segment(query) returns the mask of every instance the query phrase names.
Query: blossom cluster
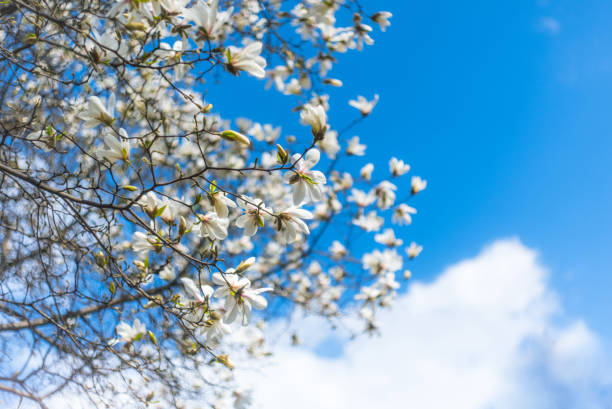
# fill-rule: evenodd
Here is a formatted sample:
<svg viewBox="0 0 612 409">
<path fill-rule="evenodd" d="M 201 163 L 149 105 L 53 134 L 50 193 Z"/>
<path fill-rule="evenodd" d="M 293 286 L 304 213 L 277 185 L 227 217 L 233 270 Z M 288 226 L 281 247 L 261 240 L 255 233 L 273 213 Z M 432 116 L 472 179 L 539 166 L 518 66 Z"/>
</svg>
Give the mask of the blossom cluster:
<svg viewBox="0 0 612 409">
<path fill-rule="evenodd" d="M 358 96 L 342 104 L 355 118 L 348 127 L 336 126 L 330 110 L 334 88 L 344 86 L 341 79 L 328 76 L 340 54 L 374 44 L 373 26 L 384 32 L 390 25 L 391 12 L 365 13 L 359 2 L 311 0 L 283 2 L 278 0 L 117 0 L 108 2 L 50 1 L 48 14 L 25 6 L 23 23 L 30 34 L 25 48 L 34 57 L 21 63 L 16 87 L 2 123 L 23 125 L 12 151 L 0 150 L 17 168 L 11 177 L 27 176 L 23 181 L 39 180 L 46 209 L 27 207 L 32 214 L 52 215 L 38 226 L 69 226 L 44 237 L 71 237 L 51 258 L 56 271 L 72 266 L 79 274 L 46 274 L 58 279 L 32 293 L 54 290 L 48 298 L 67 297 L 48 305 L 49 310 L 82 308 L 85 314 L 100 313 L 100 328 L 93 332 L 85 319 L 75 320 L 69 335 L 83 337 L 103 358 L 100 373 L 134 371 L 143 386 L 108 387 L 113 399 L 130 396 L 148 404 L 156 399 L 186 408 L 189 395 L 208 385 L 219 385 L 216 408 L 229 404 L 242 409 L 251 403 L 250 395 L 236 383 L 231 371 L 248 360 L 268 356 L 264 326 L 274 317 L 299 309 L 335 320 L 353 312 L 362 317 L 365 331 L 375 331 L 377 308 L 390 306 L 403 280 L 411 276 L 406 264 L 418 256 L 423 247 L 404 238 L 417 210 L 409 204 L 428 184 L 418 176 L 407 177 L 412 168 L 400 158 L 369 162 L 365 138 L 351 133 L 361 121 L 373 119 L 380 95 Z M 287 135 L 280 126 L 242 117 L 226 118 L 213 105 L 220 92 L 232 94 L 239 109 L 243 97 L 235 76 L 264 81 L 295 104 L 292 121 L 303 125 L 297 135 Z M 70 263 L 57 257 L 65 251 L 73 251 Z M 91 274 L 79 273 L 88 259 Z M 233 85 L 215 88 L 215 80 Z M 40 27 L 30 21 L 45 21 L 48 26 Z M 12 35 L 0 29 L 1 40 Z M 25 110 L 13 115 L 16 105 Z"/>
</svg>

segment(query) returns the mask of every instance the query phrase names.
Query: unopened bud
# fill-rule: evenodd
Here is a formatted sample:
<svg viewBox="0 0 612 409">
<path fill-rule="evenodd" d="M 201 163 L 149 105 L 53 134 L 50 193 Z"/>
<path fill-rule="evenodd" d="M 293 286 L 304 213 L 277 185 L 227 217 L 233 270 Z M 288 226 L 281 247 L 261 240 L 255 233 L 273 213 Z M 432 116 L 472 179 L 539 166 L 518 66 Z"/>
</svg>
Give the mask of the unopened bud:
<svg viewBox="0 0 612 409">
<path fill-rule="evenodd" d="M 187 223 L 184 217 L 182 216 L 180 216 L 179 221 L 179 236 L 181 236 L 182 237 L 185 233 L 187 229 Z"/>
<path fill-rule="evenodd" d="M 234 272 L 238 274 L 241 273 L 247 270 L 255 263 L 256 259 L 255 257 L 251 257 L 246 260 L 241 262 L 238 266 Z"/>
<path fill-rule="evenodd" d="M 288 154 L 286 150 L 279 144 L 276 145 L 277 149 L 277 162 L 283 165 L 287 163 L 288 158 Z"/>
<path fill-rule="evenodd" d="M 238 132 L 231 130 L 225 130 L 227 131 L 223 131 L 220 135 L 222 138 L 232 142 L 237 142 L 247 146 L 249 146 L 251 143 L 248 137 Z"/>
<path fill-rule="evenodd" d="M 145 31 L 147 30 L 147 26 L 143 23 L 142 22 L 138 22 L 132 21 L 133 22 L 128 22 L 125 26 L 128 30 L 133 31 Z"/>
<path fill-rule="evenodd" d="M 102 251 L 98 251 L 100 252 L 94 254 L 94 256 L 96 263 L 99 267 L 103 267 L 107 264 L 108 260 Z"/>
<path fill-rule="evenodd" d="M 142 261 L 138 260 L 136 260 L 132 263 L 140 270 L 146 270 L 146 264 Z"/>
<path fill-rule="evenodd" d="M 341 80 L 337 79 L 329 78 L 328 79 L 324 79 L 323 83 L 329 85 L 336 87 L 342 87 L 343 84 Z"/>
</svg>

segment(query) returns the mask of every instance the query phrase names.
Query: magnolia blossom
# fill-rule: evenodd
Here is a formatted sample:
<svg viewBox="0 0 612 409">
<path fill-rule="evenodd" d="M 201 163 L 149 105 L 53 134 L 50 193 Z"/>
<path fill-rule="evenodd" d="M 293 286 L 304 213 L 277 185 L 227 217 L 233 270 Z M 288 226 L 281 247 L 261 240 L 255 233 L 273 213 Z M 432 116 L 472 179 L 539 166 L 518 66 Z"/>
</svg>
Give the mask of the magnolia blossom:
<svg viewBox="0 0 612 409">
<path fill-rule="evenodd" d="M 215 273 L 212 277 L 214 283 L 221 286 L 215 290 L 214 297 L 225 298 L 225 303 L 224 308 L 226 312 L 224 319 L 226 323 L 231 323 L 236 319 L 239 314 L 243 318 L 241 319 L 242 325 L 247 325 L 250 319 L 252 307 L 258 309 L 264 309 L 267 305 L 267 300 L 259 294 L 273 290 L 270 288 L 262 288 L 254 290 L 250 288 L 251 282 L 246 278 L 240 278 L 233 269 L 229 269 L 224 273 Z"/>
<path fill-rule="evenodd" d="M 320 156 L 320 152 L 316 149 L 310 149 L 303 158 L 298 154 L 294 154 L 291 160 L 295 168 L 285 174 L 285 181 L 294 186 L 293 197 L 293 201 L 294 205 L 300 205 L 306 199 L 307 202 L 319 201 L 323 198 L 323 194 L 322 190 L 323 186 L 326 182 L 326 177 L 322 172 L 310 169 L 319 162 Z"/>
<path fill-rule="evenodd" d="M 144 324 L 137 318 L 133 322 L 132 326 L 122 321 L 117 325 L 116 330 L 117 334 L 120 338 L 119 341 L 127 342 L 131 342 L 139 340 L 146 332 L 146 328 Z"/>
<path fill-rule="evenodd" d="M 187 9 L 182 13 L 186 19 L 192 21 L 196 24 L 196 39 L 198 46 L 202 46 L 205 40 L 212 40 L 217 39 L 222 28 L 228 21 L 234 8 L 231 8 L 224 12 L 218 12 L 218 0 L 212 0 L 209 6 L 206 1 L 197 1 L 192 8 Z"/>
<path fill-rule="evenodd" d="M 382 233 L 376 234 L 374 238 L 376 242 L 383 244 L 390 247 L 397 247 L 403 245 L 403 240 L 396 238 L 395 234 L 393 230 L 389 228 L 390 229 L 385 229 Z"/>
<path fill-rule="evenodd" d="M 184 63 L 181 63 L 181 58 L 183 50 L 183 41 L 178 40 L 174 42 L 172 47 L 168 44 L 164 42 L 160 43 L 160 50 L 157 52 L 166 58 L 167 58 L 169 63 L 173 65 L 175 76 L 178 80 L 182 79 L 188 70 L 188 64 Z"/>
<path fill-rule="evenodd" d="M 98 154 L 99 156 L 108 160 L 109 162 L 114 163 L 120 161 L 128 162 L 130 159 L 130 154 L 131 144 L 126 131 L 122 127 L 119 131 L 120 136 L 117 137 L 110 133 L 106 133 L 104 137 L 104 142 L 106 146 L 106 149 L 99 149 Z"/>
<path fill-rule="evenodd" d="M 236 203 L 219 190 L 215 190 L 215 191 L 207 193 L 209 199 L 211 203 L 215 209 L 215 211 L 220 218 L 227 218 L 229 214 L 229 207 L 236 208 Z"/>
<path fill-rule="evenodd" d="M 351 196 L 349 196 L 347 200 L 350 202 L 354 202 L 357 206 L 362 207 L 366 207 L 370 205 L 376 201 L 376 196 L 373 191 L 367 193 L 354 187 L 351 191 Z"/>
<path fill-rule="evenodd" d="M 100 124 L 107 125 L 111 125 L 114 121 L 114 111 L 116 103 L 115 93 L 111 93 L 107 102 L 106 107 L 100 98 L 96 96 L 90 96 L 88 100 L 87 111 L 81 114 L 80 118 L 85 121 L 85 127 L 92 128 Z"/>
<path fill-rule="evenodd" d="M 355 136 L 349 140 L 349 143 L 346 151 L 348 155 L 363 156 L 365 155 L 366 145 L 362 144 L 360 144 L 359 136 Z"/>
<path fill-rule="evenodd" d="M 239 48 L 232 46 L 228 47 L 225 57 L 227 65 L 231 72 L 236 73 L 239 71 L 245 71 L 257 78 L 265 78 L 265 72 L 266 60 L 260 56 L 262 49 L 262 42 L 256 41 L 243 48 Z"/>
<path fill-rule="evenodd" d="M 357 98 L 357 100 L 350 100 L 349 105 L 359 110 L 362 115 L 365 116 L 369 115 L 377 103 L 379 99 L 379 95 L 375 94 L 373 101 L 369 101 L 364 97 L 360 95 Z"/>
<path fill-rule="evenodd" d="M 386 31 L 386 27 L 390 26 L 390 22 L 387 20 L 392 17 L 392 13 L 385 11 L 380 11 L 382 12 L 378 12 L 371 16 L 371 19 L 378 24 L 379 24 L 381 31 L 385 32 Z"/>
<path fill-rule="evenodd" d="M 378 288 L 372 287 L 362 287 L 359 294 L 356 294 L 354 297 L 355 300 L 363 300 L 370 301 L 370 302 L 374 301 L 379 297 L 381 296 L 381 292 Z"/>
<path fill-rule="evenodd" d="M 371 271 L 372 274 L 380 274 L 386 272 L 394 272 L 399 270 L 402 268 L 403 262 L 402 258 L 395 249 L 386 249 L 382 251 L 376 249 L 373 252 L 364 254 L 362 258 L 363 268 Z"/>
<path fill-rule="evenodd" d="M 213 288 L 211 286 L 204 284 L 199 286 L 191 279 L 183 276 L 180 280 L 188 296 L 195 300 L 199 303 L 204 303 L 208 301 L 214 292 Z"/>
<path fill-rule="evenodd" d="M 394 176 L 400 176 L 410 171 L 410 165 L 403 163 L 405 162 L 394 157 L 392 157 L 389 162 L 389 169 L 393 177 Z"/>
<path fill-rule="evenodd" d="M 371 176 L 374 169 L 374 165 L 371 163 L 367 164 L 361 168 L 360 173 L 361 178 L 362 178 L 367 181 L 371 181 Z"/>
<path fill-rule="evenodd" d="M 392 222 L 401 225 L 407 225 L 411 224 L 412 220 L 411 214 L 417 214 L 417 210 L 414 208 L 402 203 L 394 209 L 392 218 Z"/>
<path fill-rule="evenodd" d="M 396 196 L 395 191 L 397 188 L 395 185 L 387 181 L 381 181 L 375 189 L 375 194 L 378 199 L 377 206 L 381 209 L 385 210 L 391 207 L 395 201 Z"/>
<path fill-rule="evenodd" d="M 176 277 L 176 272 L 173 267 L 169 264 L 168 264 L 160 270 L 159 275 L 160 278 L 167 281 L 171 281 L 175 279 Z"/>
<path fill-rule="evenodd" d="M 331 254 L 333 259 L 338 260 L 342 258 L 348 254 L 348 251 L 344 245 L 342 245 L 339 241 L 335 240 L 334 240 L 331 245 L 329 250 Z"/>
<path fill-rule="evenodd" d="M 323 135 L 327 128 L 327 115 L 323 106 L 319 105 L 315 105 L 308 103 L 303 106 L 300 115 L 301 123 L 305 125 L 311 125 L 313 135 Z"/>
<path fill-rule="evenodd" d="M 148 216 L 152 219 L 156 217 L 159 209 L 164 206 L 163 201 L 160 200 L 155 192 L 149 191 L 140 198 L 137 203 L 139 204 Z"/>
<path fill-rule="evenodd" d="M 298 233 L 310 234 L 310 232 L 308 227 L 302 219 L 311 219 L 314 217 L 312 213 L 304 209 L 298 208 L 293 206 L 279 213 L 277 220 L 277 228 L 279 231 L 279 242 L 282 244 L 288 244 L 293 242 L 297 239 Z"/>
<path fill-rule="evenodd" d="M 338 133 L 333 130 L 328 130 L 318 144 L 321 150 L 327 154 L 329 158 L 334 159 L 341 148 L 338 139 Z"/>
<path fill-rule="evenodd" d="M 232 333 L 231 327 L 226 323 L 223 320 L 221 315 L 215 311 L 211 311 L 209 319 L 204 321 L 202 326 L 200 327 L 200 331 L 205 337 L 207 341 L 221 338 L 226 335 Z"/>
<path fill-rule="evenodd" d="M 244 233 L 249 236 L 254 236 L 257 232 L 258 228 L 264 226 L 264 219 L 269 217 L 269 213 L 273 211 L 265 207 L 262 199 L 253 199 L 245 195 L 242 199 L 238 199 L 237 203 L 245 212 L 244 214 L 237 218 L 235 224 L 239 227 L 245 229 Z"/>
<path fill-rule="evenodd" d="M 411 182 L 411 192 L 412 194 L 416 194 L 425 189 L 427 185 L 427 181 L 426 180 L 422 180 L 419 176 L 413 176 Z"/>
<path fill-rule="evenodd" d="M 222 240 L 226 238 L 228 233 L 227 231 L 229 224 L 228 220 L 220 217 L 214 212 L 210 212 L 205 215 L 199 214 L 198 216 L 200 223 L 200 237 L 207 237 L 212 240 L 217 239 Z"/>
<path fill-rule="evenodd" d="M 377 215 L 376 211 L 372 210 L 366 215 L 361 215 L 356 219 L 353 220 L 353 224 L 360 227 L 366 231 L 370 232 L 373 231 L 378 231 L 384 223 L 384 219 Z"/>
<path fill-rule="evenodd" d="M 410 259 L 412 259 L 418 256 L 421 252 L 423 248 L 423 247 L 414 242 L 411 242 L 409 247 L 406 248 L 406 252 L 408 255 Z"/>
<path fill-rule="evenodd" d="M 152 250 L 157 250 L 160 245 L 159 238 L 149 235 L 148 235 L 143 232 L 138 231 L 134 232 L 132 240 L 132 248 L 135 252 L 140 253 L 144 255 Z"/>
<path fill-rule="evenodd" d="M 388 273 L 383 274 L 380 279 L 378 283 L 384 288 L 387 290 L 394 290 L 399 289 L 400 285 L 396 280 L 395 273 L 391 272 L 386 272 Z"/>
</svg>

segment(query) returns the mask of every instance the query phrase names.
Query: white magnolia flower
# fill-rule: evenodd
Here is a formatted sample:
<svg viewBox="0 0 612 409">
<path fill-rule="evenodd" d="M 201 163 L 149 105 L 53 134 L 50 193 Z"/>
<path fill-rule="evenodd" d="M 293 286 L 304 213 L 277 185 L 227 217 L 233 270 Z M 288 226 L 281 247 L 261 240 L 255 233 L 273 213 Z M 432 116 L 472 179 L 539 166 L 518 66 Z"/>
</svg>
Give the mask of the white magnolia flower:
<svg viewBox="0 0 612 409">
<path fill-rule="evenodd" d="M 250 288 L 251 282 L 246 277 L 241 278 L 236 274 L 233 269 L 228 269 L 224 274 L 220 273 L 213 274 L 212 278 L 214 283 L 222 287 L 215 289 L 214 296 L 221 298 L 225 298 L 225 303 L 224 308 L 226 312 L 224 319 L 226 323 L 232 323 L 240 313 L 242 325 L 247 325 L 250 319 L 252 308 L 263 309 L 267 307 L 267 300 L 259 294 L 273 290 L 270 288 L 262 288 L 254 290 Z"/>
<path fill-rule="evenodd" d="M 364 180 L 369 181 L 371 180 L 371 176 L 374 169 L 374 165 L 371 163 L 369 163 L 362 167 L 360 171 L 360 175 Z"/>
<path fill-rule="evenodd" d="M 356 219 L 353 220 L 353 224 L 363 229 L 368 232 L 374 231 L 378 231 L 384 223 L 384 219 L 377 215 L 376 211 L 372 210 L 366 215 L 361 215 Z"/>
<path fill-rule="evenodd" d="M 218 11 L 218 0 L 213 0 L 209 6 L 206 1 L 197 1 L 192 8 L 187 9 L 182 13 L 186 19 L 195 23 L 197 32 L 196 41 L 200 47 L 203 45 L 204 41 L 217 39 L 224 24 L 226 24 L 231 16 L 233 8 L 228 9 L 227 11 L 221 12 Z"/>
<path fill-rule="evenodd" d="M 106 146 L 106 150 L 102 148 L 97 151 L 98 155 L 112 163 L 119 161 L 129 162 L 130 158 L 130 154 L 131 144 L 126 131 L 122 127 L 119 131 L 120 136 L 118 137 L 108 132 L 104 137 L 104 142 Z"/>
<path fill-rule="evenodd" d="M 302 107 L 300 114 L 301 123 L 305 125 L 310 125 L 312 129 L 312 133 L 316 136 L 319 135 L 323 136 L 327 129 L 327 115 L 323 106 L 319 105 L 315 105 L 308 103 Z"/>
<path fill-rule="evenodd" d="M 373 101 L 369 101 L 364 97 L 360 95 L 357 98 L 357 100 L 350 100 L 349 105 L 359 110 L 362 115 L 365 116 L 369 115 L 377 103 L 379 99 L 379 95 L 375 94 Z"/>
<path fill-rule="evenodd" d="M 349 140 L 349 143 L 347 149 L 347 155 L 363 156 L 365 155 L 366 145 L 363 144 L 359 144 L 360 140 L 358 136 L 355 136 Z"/>
<path fill-rule="evenodd" d="M 351 196 L 349 196 L 347 200 L 350 202 L 354 202 L 357 206 L 362 207 L 366 207 L 370 205 L 376 201 L 376 196 L 373 191 L 367 193 L 354 187 L 351 191 Z"/>
<path fill-rule="evenodd" d="M 382 251 L 377 250 L 364 254 L 362 258 L 363 268 L 369 270 L 373 274 L 381 274 L 387 272 L 394 272 L 398 271 L 402 268 L 403 262 L 402 258 L 395 249 L 386 249 Z"/>
<path fill-rule="evenodd" d="M 297 238 L 298 233 L 310 234 L 307 224 L 301 219 L 311 219 L 314 217 L 312 213 L 304 209 L 298 208 L 293 206 L 283 211 L 278 215 L 277 222 L 277 228 L 280 234 L 279 239 L 280 244 L 288 244 L 294 242 Z"/>
<path fill-rule="evenodd" d="M 397 158 L 393 157 L 392 157 L 389 162 L 389 169 L 393 177 L 394 176 L 400 176 L 410 171 L 410 165 L 406 164 L 405 164 L 403 160 L 398 160 Z"/>
<path fill-rule="evenodd" d="M 394 209 L 392 218 L 392 222 L 401 225 L 407 225 L 411 224 L 412 220 L 411 214 L 416 214 L 418 210 L 403 203 Z"/>
<path fill-rule="evenodd" d="M 403 245 L 403 240 L 396 238 L 395 234 L 393 230 L 389 228 L 390 229 L 386 229 L 381 233 L 375 235 L 375 241 L 390 247 L 397 247 Z"/>
<path fill-rule="evenodd" d="M 87 49 L 96 62 L 102 62 L 115 59 L 117 55 L 122 56 L 127 56 L 129 48 L 128 46 L 128 42 L 124 41 L 119 41 L 116 32 L 113 30 L 106 30 L 103 34 L 99 34 L 95 29 L 92 29 L 91 34 L 95 41 L 95 42 L 90 39 L 87 40 Z"/>
<path fill-rule="evenodd" d="M 168 63 L 172 65 L 176 79 L 179 80 L 183 78 L 189 67 L 188 64 L 181 63 L 181 58 L 183 50 L 183 41 L 179 40 L 176 40 L 171 48 L 169 44 L 164 42 L 160 43 L 160 50 L 157 51 L 157 53 L 162 55 L 162 57 L 167 58 Z"/>
<path fill-rule="evenodd" d="M 111 125 L 114 121 L 114 111 L 116 103 L 115 94 L 111 92 L 106 107 L 100 98 L 96 96 L 90 96 L 88 100 L 87 111 L 81 114 L 80 118 L 85 121 L 84 127 L 92 128 L 100 124 Z"/>
<path fill-rule="evenodd" d="M 244 198 L 237 200 L 238 205 L 246 212 L 236 219 L 235 225 L 245 229 L 244 234 L 251 236 L 255 235 L 259 227 L 264 227 L 264 219 L 270 217 L 268 212 L 272 212 L 272 210 L 265 207 L 262 199 L 253 199 L 245 195 Z"/>
<path fill-rule="evenodd" d="M 362 287 L 359 294 L 354 295 L 354 299 L 358 300 L 375 301 L 380 295 L 381 297 L 381 292 L 378 288 L 372 287 Z"/>
<path fill-rule="evenodd" d="M 414 242 L 411 242 L 410 246 L 406 248 L 406 252 L 408 255 L 410 259 L 412 259 L 418 256 L 421 252 L 423 248 L 423 247 Z"/>
<path fill-rule="evenodd" d="M 262 42 L 256 41 L 243 48 L 239 48 L 232 46 L 228 47 L 225 57 L 226 58 L 226 62 L 231 72 L 235 74 L 239 71 L 245 71 L 257 78 L 265 78 L 265 72 L 266 60 L 260 56 L 262 49 Z"/>
<path fill-rule="evenodd" d="M 157 194 L 153 191 L 149 191 L 140 198 L 137 203 L 138 203 L 151 219 L 155 218 L 159 209 L 164 206 L 164 202 L 158 198 Z"/>
<path fill-rule="evenodd" d="M 328 130 L 325 134 L 322 140 L 318 142 L 320 149 L 327 154 L 330 159 L 335 159 L 336 155 L 341 149 L 340 145 L 338 141 L 338 135 L 336 131 L 332 130 Z"/>
<path fill-rule="evenodd" d="M 207 341 L 221 338 L 226 335 L 232 333 L 231 328 L 228 324 L 224 322 L 221 316 L 215 311 L 211 311 L 209 320 L 203 321 L 201 328 L 199 328 L 201 333 L 205 336 Z"/>
<path fill-rule="evenodd" d="M 378 24 L 379 24 L 381 31 L 385 32 L 386 31 L 386 27 L 390 26 L 390 22 L 387 20 L 392 17 L 392 13 L 385 11 L 380 11 L 382 12 L 378 12 L 371 16 L 371 19 Z"/>
<path fill-rule="evenodd" d="M 400 284 L 396 281 L 395 274 L 396 273 L 391 272 L 387 272 L 381 276 L 378 282 L 379 283 L 381 287 L 385 288 L 387 290 L 395 290 L 399 288 Z"/>
<path fill-rule="evenodd" d="M 127 342 L 131 342 L 139 340 L 146 332 L 146 328 L 144 324 L 140 322 L 140 321 L 137 317 L 134 321 L 132 326 L 122 321 L 117 325 L 116 329 L 117 335 L 120 337 L 119 341 Z"/>
<path fill-rule="evenodd" d="M 274 127 L 270 124 L 264 124 L 263 127 L 260 123 L 256 123 L 248 129 L 247 133 L 253 136 L 256 140 L 271 143 L 276 140 L 280 136 L 281 132 L 281 126 Z"/>
<path fill-rule="evenodd" d="M 207 192 L 207 196 L 214 208 L 218 216 L 222 218 L 227 218 L 229 214 L 229 207 L 233 208 L 237 207 L 235 202 L 231 199 L 224 193 L 219 190 L 214 190 L 211 192 Z"/>
<path fill-rule="evenodd" d="M 384 210 L 389 208 L 394 204 L 396 196 L 395 191 L 397 188 L 395 185 L 387 181 L 381 181 L 375 189 L 375 194 L 378 199 L 377 205 L 379 208 Z"/>
<path fill-rule="evenodd" d="M 210 286 L 205 284 L 198 286 L 192 279 L 185 277 L 180 279 L 183 286 L 187 295 L 198 303 L 204 303 L 208 301 L 214 292 L 213 288 Z"/>
<path fill-rule="evenodd" d="M 132 240 L 132 249 L 136 252 L 142 255 L 147 255 L 145 254 L 152 250 L 157 250 L 160 248 L 161 244 L 158 238 L 151 235 L 148 235 L 143 232 L 138 231 L 134 232 Z"/>
<path fill-rule="evenodd" d="M 340 243 L 339 241 L 335 240 L 334 240 L 331 245 L 329 250 L 333 259 L 338 260 L 342 258 L 348 254 L 348 251 L 345 246 Z"/>
<path fill-rule="evenodd" d="M 169 264 L 168 264 L 160 270 L 159 275 L 160 278 L 166 281 L 171 281 L 175 279 L 176 277 L 176 272 L 173 267 Z"/>
<path fill-rule="evenodd" d="M 199 214 L 198 216 L 200 223 L 200 237 L 207 237 L 212 240 L 217 239 L 222 240 L 226 238 L 228 233 L 227 231 L 229 224 L 229 219 L 220 218 L 215 212 L 210 212 L 205 215 Z"/>
<path fill-rule="evenodd" d="M 426 180 L 422 180 L 419 176 L 413 176 L 411 182 L 411 192 L 412 194 L 416 194 L 425 189 L 427 185 L 427 181 Z"/>
<path fill-rule="evenodd" d="M 322 188 L 326 181 L 325 175 L 321 171 L 311 170 L 318 162 L 320 158 L 320 152 L 316 149 L 310 149 L 303 158 L 298 154 L 294 154 L 291 161 L 294 165 L 294 169 L 285 173 L 285 181 L 290 184 L 294 185 L 293 198 L 294 205 L 300 205 L 306 198 L 306 202 L 312 202 L 321 200 L 323 196 Z"/>
</svg>

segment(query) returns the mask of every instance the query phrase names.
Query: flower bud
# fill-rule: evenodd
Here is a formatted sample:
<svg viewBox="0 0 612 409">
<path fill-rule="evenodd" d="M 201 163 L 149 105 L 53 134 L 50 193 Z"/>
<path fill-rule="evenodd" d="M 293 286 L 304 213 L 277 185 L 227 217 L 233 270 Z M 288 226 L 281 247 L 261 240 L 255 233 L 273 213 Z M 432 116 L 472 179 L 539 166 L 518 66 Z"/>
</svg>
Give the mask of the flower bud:
<svg viewBox="0 0 612 409">
<path fill-rule="evenodd" d="M 179 220 L 179 236 L 182 237 L 185 233 L 187 230 L 187 223 L 184 217 L 180 215 Z"/>
<path fill-rule="evenodd" d="M 100 252 L 94 254 L 94 256 L 96 263 L 99 267 L 103 267 L 107 264 L 108 260 L 102 251 L 98 251 Z"/>
<path fill-rule="evenodd" d="M 247 146 L 249 146 L 251 143 L 248 137 L 238 132 L 231 130 L 228 130 L 221 132 L 220 136 L 224 139 L 233 142 L 237 142 Z"/>
<path fill-rule="evenodd" d="M 286 150 L 279 144 L 276 145 L 277 149 L 277 161 L 278 163 L 283 165 L 287 163 L 288 158 L 288 154 Z"/>
<path fill-rule="evenodd" d="M 246 260 L 241 262 L 237 268 L 236 267 L 235 273 L 238 274 L 243 272 L 247 270 L 255 263 L 256 259 L 255 257 L 251 257 Z"/>
<path fill-rule="evenodd" d="M 142 22 L 138 22 L 132 21 L 133 22 L 128 22 L 125 26 L 128 30 L 133 31 L 145 31 L 147 30 L 147 26 L 143 23 Z"/>
<path fill-rule="evenodd" d="M 323 83 L 329 85 L 336 87 L 342 87 L 343 84 L 341 80 L 337 79 L 329 78 L 323 80 Z"/>
</svg>

